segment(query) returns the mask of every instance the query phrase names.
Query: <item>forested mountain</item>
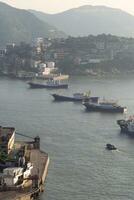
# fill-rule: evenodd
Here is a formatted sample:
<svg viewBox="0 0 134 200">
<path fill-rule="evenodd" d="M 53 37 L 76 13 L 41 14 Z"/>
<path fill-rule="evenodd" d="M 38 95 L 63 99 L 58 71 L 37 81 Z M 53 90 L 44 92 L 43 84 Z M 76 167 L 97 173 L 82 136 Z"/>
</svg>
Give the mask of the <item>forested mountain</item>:
<svg viewBox="0 0 134 200">
<path fill-rule="evenodd" d="M 61 13 L 55 14 L 48 14 L 36 11 L 30 10 L 33 13 L 40 19 L 51 24 L 55 26 L 59 29 L 63 31 L 67 34 L 73 36 L 85 36 L 91 34 L 96 35 L 104 33 L 106 34 L 110 34 L 129 37 L 134 36 L 134 16 L 127 13 L 121 10 L 103 6 L 92 6 L 86 5 L 88 6 L 84 6 L 77 8 L 72 9 Z"/>
<path fill-rule="evenodd" d="M 39 19 L 33 14 L 32 13 L 25 10 L 17 9 L 8 5 L 4 3 L 0 2 L 0 46 L 7 44 L 5 43 L 14 42 L 19 42 L 21 41 L 30 42 L 36 37 L 47 37 L 53 35 L 51 36 L 57 37 L 61 36 L 60 37 L 64 36 L 64 34 L 56 29 L 54 26 L 50 26 L 49 24 L 44 22 Z"/>
</svg>

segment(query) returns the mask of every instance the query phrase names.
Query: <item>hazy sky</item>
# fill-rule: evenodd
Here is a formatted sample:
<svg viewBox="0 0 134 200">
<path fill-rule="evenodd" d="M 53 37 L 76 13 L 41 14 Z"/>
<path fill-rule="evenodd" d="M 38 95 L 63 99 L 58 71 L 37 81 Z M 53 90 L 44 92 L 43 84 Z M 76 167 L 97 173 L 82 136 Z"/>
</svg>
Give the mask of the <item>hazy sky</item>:
<svg viewBox="0 0 134 200">
<path fill-rule="evenodd" d="M 84 5 L 104 5 L 116 8 L 119 8 L 128 12 L 134 15 L 134 0 L 1 0 L 1 2 L 4 2 L 18 8 L 31 9 L 39 10 L 44 12 L 51 13 L 55 13 L 63 11 L 71 8 L 78 7 Z"/>
</svg>

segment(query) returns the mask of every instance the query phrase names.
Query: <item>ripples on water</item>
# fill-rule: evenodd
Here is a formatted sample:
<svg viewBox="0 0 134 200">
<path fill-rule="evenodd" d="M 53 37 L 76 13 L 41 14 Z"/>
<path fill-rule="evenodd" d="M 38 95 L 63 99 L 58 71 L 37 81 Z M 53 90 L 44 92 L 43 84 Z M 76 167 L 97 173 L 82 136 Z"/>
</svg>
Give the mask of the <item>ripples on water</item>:
<svg viewBox="0 0 134 200">
<path fill-rule="evenodd" d="M 86 113 L 82 105 L 69 102 L 55 103 L 50 94 L 58 91 L 41 89 L 37 90 L 33 90 L 29 89 L 26 83 L 22 81 L 11 80 L 7 79 L 0 79 L 0 124 L 4 126 L 15 126 L 19 133 L 20 132 L 32 136 L 40 135 L 41 139 L 41 147 L 50 154 L 50 164 L 45 193 L 41 197 L 42 200 L 70 200 L 74 199 L 81 200 L 130 200 L 134 199 L 134 140 L 120 134 L 119 128 L 116 123 L 116 120 L 126 116 L 119 114 Z M 62 94 L 70 95 L 75 92 L 79 92 L 91 90 L 93 96 L 99 96 L 114 99 L 119 99 L 120 104 L 128 107 L 128 114 L 134 114 L 134 94 L 133 90 L 134 80 L 133 78 L 111 79 L 101 80 L 85 78 L 72 78 L 69 82 L 70 86 L 68 90 L 57 90 Z M 119 151 L 105 151 L 105 143 L 111 143 L 118 147 Z"/>
</svg>

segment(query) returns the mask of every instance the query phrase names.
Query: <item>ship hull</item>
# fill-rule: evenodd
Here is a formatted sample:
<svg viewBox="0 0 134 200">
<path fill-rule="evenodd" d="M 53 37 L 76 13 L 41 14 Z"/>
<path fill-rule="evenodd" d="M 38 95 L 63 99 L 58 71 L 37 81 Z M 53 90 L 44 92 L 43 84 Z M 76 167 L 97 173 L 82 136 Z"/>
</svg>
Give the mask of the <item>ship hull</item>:
<svg viewBox="0 0 134 200">
<path fill-rule="evenodd" d="M 125 108 L 123 107 L 119 107 L 121 106 L 117 107 L 111 107 L 107 108 L 109 107 L 105 108 L 100 105 L 96 105 L 88 103 L 84 103 L 83 105 L 85 106 L 87 111 L 98 112 L 102 112 L 117 113 L 124 113 L 125 112 Z"/>
<path fill-rule="evenodd" d="M 125 127 L 120 126 L 121 133 L 122 133 L 134 136 L 134 131 L 129 131 L 128 128 L 123 128 Z"/>
<path fill-rule="evenodd" d="M 53 96 L 55 101 L 61 101 L 76 102 L 82 102 L 84 100 L 88 100 L 86 101 L 90 100 L 91 100 L 91 101 L 96 103 L 97 102 L 99 97 L 92 97 L 82 98 L 70 97 L 61 95 L 53 94 L 51 95 Z"/>
<path fill-rule="evenodd" d="M 41 84 L 29 82 L 28 85 L 29 83 L 30 88 L 35 89 L 41 89 L 45 88 L 50 89 L 67 89 L 68 88 L 68 84 L 59 84 L 51 85 L 45 84 Z"/>
</svg>

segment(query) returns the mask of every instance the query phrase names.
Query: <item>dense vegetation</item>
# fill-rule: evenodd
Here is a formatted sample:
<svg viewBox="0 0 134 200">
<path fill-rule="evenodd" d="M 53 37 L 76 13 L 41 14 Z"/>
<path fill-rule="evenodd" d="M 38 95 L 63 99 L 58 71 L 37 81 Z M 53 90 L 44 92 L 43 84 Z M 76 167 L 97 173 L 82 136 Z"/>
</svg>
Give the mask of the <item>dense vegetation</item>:
<svg viewBox="0 0 134 200">
<path fill-rule="evenodd" d="M 134 39 L 132 38 L 119 37 L 111 35 L 102 34 L 97 36 L 90 35 L 87 37 L 69 37 L 66 39 L 49 39 L 47 41 L 45 37 L 44 43 L 49 41 L 49 46 L 41 45 L 40 52 L 38 52 L 40 46 L 33 46 L 22 42 L 18 45 L 13 46 L 11 45 L 6 49 L 6 53 L 0 57 L 0 70 L 2 73 L 13 74 L 16 76 L 19 72 L 23 71 L 28 72 L 37 72 L 40 68 L 39 64 L 50 61 L 54 61 L 60 72 L 69 74 L 80 75 L 100 75 L 111 74 L 130 73 L 134 72 Z"/>
<path fill-rule="evenodd" d="M 61 42 L 59 42 L 56 40 L 54 41 L 48 50 L 48 52 L 64 51 L 64 59 L 61 59 L 57 60 L 58 65 L 61 69 L 64 72 L 72 74 L 94 74 L 92 75 L 99 74 L 112 73 L 117 74 L 125 72 L 134 72 L 134 39 L 132 38 L 119 37 L 111 35 L 102 34 L 97 36 L 90 35 L 87 37 L 69 37 L 65 40 Z"/>
</svg>

